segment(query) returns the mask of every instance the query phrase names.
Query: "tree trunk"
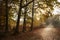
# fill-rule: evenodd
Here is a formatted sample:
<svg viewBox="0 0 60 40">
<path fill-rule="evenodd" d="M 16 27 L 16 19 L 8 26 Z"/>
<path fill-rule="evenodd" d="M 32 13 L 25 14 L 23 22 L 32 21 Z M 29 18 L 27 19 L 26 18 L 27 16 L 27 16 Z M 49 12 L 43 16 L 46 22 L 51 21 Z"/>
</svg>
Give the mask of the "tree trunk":
<svg viewBox="0 0 60 40">
<path fill-rule="evenodd" d="M 27 9 L 27 5 L 25 8 L 24 18 L 23 27 L 23 32 L 27 31 L 26 30 L 26 17 Z M 26 4 L 27 4 L 27 0 L 26 0 Z"/>
<path fill-rule="evenodd" d="M 6 23 L 5 32 L 8 32 L 8 0 L 5 0 L 6 6 L 5 10 L 6 8 Z"/>
<path fill-rule="evenodd" d="M 33 22 L 34 10 L 34 0 L 33 0 L 32 11 L 32 21 L 30 29 L 31 27 L 31 32 L 33 28 Z"/>
<path fill-rule="evenodd" d="M 20 0 L 20 7 L 19 5 L 20 9 L 19 7 L 18 17 L 16 25 L 16 28 L 14 33 L 19 33 L 19 28 L 20 20 L 21 14 L 22 4 L 22 0 Z"/>
</svg>

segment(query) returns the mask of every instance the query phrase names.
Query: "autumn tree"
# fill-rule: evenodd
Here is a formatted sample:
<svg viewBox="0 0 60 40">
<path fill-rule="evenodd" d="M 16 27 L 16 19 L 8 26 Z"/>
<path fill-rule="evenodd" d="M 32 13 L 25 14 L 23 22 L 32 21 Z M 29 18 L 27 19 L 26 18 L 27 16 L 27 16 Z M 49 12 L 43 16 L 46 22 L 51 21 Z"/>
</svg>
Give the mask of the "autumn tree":
<svg viewBox="0 0 60 40">
<path fill-rule="evenodd" d="M 33 25 L 34 17 L 34 0 L 33 0 L 32 11 L 32 17 L 31 28 L 30 26 L 31 30 L 33 29 Z"/>
<path fill-rule="evenodd" d="M 22 4 L 22 0 L 20 0 L 20 4 L 19 9 L 17 21 L 15 32 L 15 33 L 19 33 L 19 25 L 21 14 Z"/>
<path fill-rule="evenodd" d="M 27 5 L 25 8 L 24 17 L 23 28 L 23 32 L 27 31 L 26 30 L 26 19 L 27 9 Z M 26 0 L 26 4 L 27 4 L 27 0 Z"/>
<path fill-rule="evenodd" d="M 5 32 L 8 32 L 8 0 L 5 0 L 6 6 L 6 23 Z"/>
</svg>

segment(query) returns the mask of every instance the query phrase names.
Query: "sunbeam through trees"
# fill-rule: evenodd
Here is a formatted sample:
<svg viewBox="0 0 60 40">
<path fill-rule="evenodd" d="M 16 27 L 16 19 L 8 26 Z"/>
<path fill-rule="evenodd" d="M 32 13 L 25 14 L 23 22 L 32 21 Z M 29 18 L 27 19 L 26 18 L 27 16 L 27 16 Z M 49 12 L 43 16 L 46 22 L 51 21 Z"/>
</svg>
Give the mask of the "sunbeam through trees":
<svg viewBox="0 0 60 40">
<path fill-rule="evenodd" d="M 0 39 L 3 40 L 9 40 L 7 39 L 12 40 L 60 40 L 60 31 L 59 33 L 60 27 L 60 0 L 0 0 Z"/>
</svg>

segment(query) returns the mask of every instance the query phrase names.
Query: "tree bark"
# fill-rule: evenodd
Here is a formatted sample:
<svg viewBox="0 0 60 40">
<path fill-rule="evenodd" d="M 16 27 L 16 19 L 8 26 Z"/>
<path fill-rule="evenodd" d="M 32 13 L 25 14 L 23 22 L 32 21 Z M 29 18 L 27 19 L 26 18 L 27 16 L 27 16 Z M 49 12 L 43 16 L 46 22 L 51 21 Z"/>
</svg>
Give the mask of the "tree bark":
<svg viewBox="0 0 60 40">
<path fill-rule="evenodd" d="M 20 20 L 21 14 L 22 4 L 22 0 L 20 0 L 20 7 L 19 5 L 20 8 L 19 9 L 17 21 L 16 26 L 15 32 L 13 33 L 19 33 L 19 28 Z"/>
<path fill-rule="evenodd" d="M 31 32 L 33 28 L 33 22 L 34 10 L 34 0 L 33 0 L 32 11 L 32 21 L 30 29 L 31 27 Z"/>
<path fill-rule="evenodd" d="M 5 0 L 6 6 L 6 23 L 5 32 L 8 32 L 8 0 Z"/>
<path fill-rule="evenodd" d="M 23 32 L 27 31 L 26 30 L 26 17 L 27 9 L 27 5 L 25 8 L 24 18 L 23 27 Z M 26 0 L 26 4 L 27 4 L 27 0 Z"/>
</svg>

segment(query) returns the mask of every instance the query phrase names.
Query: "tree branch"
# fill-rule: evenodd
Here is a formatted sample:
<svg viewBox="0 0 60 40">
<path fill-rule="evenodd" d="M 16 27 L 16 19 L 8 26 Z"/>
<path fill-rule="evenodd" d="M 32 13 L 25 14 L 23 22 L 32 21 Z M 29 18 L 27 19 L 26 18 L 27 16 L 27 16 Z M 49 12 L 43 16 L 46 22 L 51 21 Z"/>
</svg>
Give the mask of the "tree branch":
<svg viewBox="0 0 60 40">
<path fill-rule="evenodd" d="M 31 3 L 33 2 L 33 0 L 31 1 L 25 5 L 21 7 L 23 8 L 27 6 Z"/>
</svg>

